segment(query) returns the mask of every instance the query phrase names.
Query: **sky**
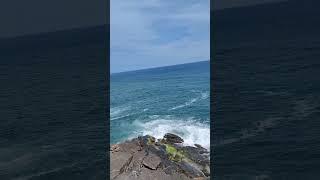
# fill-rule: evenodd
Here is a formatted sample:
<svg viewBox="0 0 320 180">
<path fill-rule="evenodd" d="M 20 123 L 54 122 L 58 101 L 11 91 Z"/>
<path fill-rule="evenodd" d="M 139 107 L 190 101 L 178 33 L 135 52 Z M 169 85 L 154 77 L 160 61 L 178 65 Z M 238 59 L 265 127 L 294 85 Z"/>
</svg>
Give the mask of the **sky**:
<svg viewBox="0 0 320 180">
<path fill-rule="evenodd" d="M 108 0 L 3 0 L 0 3 L 0 20 L 1 24 L 0 33 L 0 38 L 14 37 L 47 32 L 53 32 L 59 30 L 66 30 L 70 29 L 103 25 L 108 23 L 109 18 L 107 13 L 108 5 Z M 266 3 L 271 2 L 282 1 L 284 0 L 211 0 L 212 9 L 221 9 L 239 6 L 246 6 L 261 3 Z M 123 8 L 125 2 L 145 4 L 144 6 L 156 6 L 158 2 L 151 0 L 109 0 L 116 6 L 120 2 L 122 5 L 116 9 Z M 192 0 L 188 0 L 184 2 L 180 0 L 173 0 L 175 4 L 166 5 L 172 8 L 175 7 L 181 11 L 188 5 L 193 4 L 198 1 Z M 208 0 L 198 0 L 200 4 L 206 4 Z M 131 12 L 136 10 L 126 7 Z M 161 0 L 165 2 L 162 5 L 170 0 Z M 170 10 L 170 14 L 174 13 Z"/>
<path fill-rule="evenodd" d="M 200 61 L 209 60 L 210 56 L 210 5 L 209 0 L 152 0 L 111 0 L 110 5 L 110 55 L 111 73 L 156 67 Z"/>
<path fill-rule="evenodd" d="M 212 0 L 213 3 L 211 3 L 212 9 L 219 10 L 229 8 L 239 7 L 255 5 L 260 4 L 276 2 L 289 1 L 287 0 Z"/>
<path fill-rule="evenodd" d="M 6 38 L 48 32 L 52 32 L 60 30 L 68 30 L 68 29 L 88 27 L 107 24 L 109 18 L 107 15 L 108 4 L 106 0 L 0 0 L 0 20 L 1 24 L 0 33 L 0 38 Z"/>
</svg>

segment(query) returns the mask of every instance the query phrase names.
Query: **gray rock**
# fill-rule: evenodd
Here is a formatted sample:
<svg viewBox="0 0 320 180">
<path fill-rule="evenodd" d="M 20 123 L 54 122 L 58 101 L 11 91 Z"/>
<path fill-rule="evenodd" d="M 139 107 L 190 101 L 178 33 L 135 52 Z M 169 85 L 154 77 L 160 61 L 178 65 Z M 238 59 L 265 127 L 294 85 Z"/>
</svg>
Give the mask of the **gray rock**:
<svg viewBox="0 0 320 180">
<path fill-rule="evenodd" d="M 184 141 L 182 138 L 174 134 L 170 133 L 166 133 L 164 136 L 165 141 L 169 143 L 183 143 Z"/>
<path fill-rule="evenodd" d="M 194 147 L 188 146 L 180 148 L 187 154 L 187 155 L 191 160 L 202 165 L 202 166 L 209 165 L 210 165 L 210 160 L 207 155 L 202 152 L 204 150 Z"/>
<path fill-rule="evenodd" d="M 159 165 L 161 162 L 160 156 L 159 158 L 157 155 L 156 155 L 152 153 L 149 153 L 148 156 L 146 156 L 143 160 L 143 165 L 148 168 L 154 170 L 156 170 Z"/>
<path fill-rule="evenodd" d="M 113 179 L 123 172 L 124 172 L 126 168 L 130 163 L 133 157 L 132 154 L 125 152 L 118 152 L 114 153 L 111 153 L 110 160 L 111 170 L 110 175 L 112 180 Z"/>
<path fill-rule="evenodd" d="M 132 171 L 134 175 L 135 174 L 139 174 L 139 173 L 141 170 L 143 159 L 145 158 L 145 154 L 147 154 L 143 151 L 139 151 L 133 154 L 133 158 L 131 162 L 128 166 L 128 170 Z"/>
<path fill-rule="evenodd" d="M 182 170 L 187 176 L 191 178 L 202 177 L 206 177 L 204 173 L 203 173 L 201 169 L 202 167 L 199 165 L 195 163 L 186 161 L 182 161 L 179 165 Z"/>
<path fill-rule="evenodd" d="M 138 151 L 142 150 L 141 144 L 140 143 L 138 139 L 132 139 L 134 140 L 124 142 L 124 143 L 119 144 L 119 146 L 122 151 L 134 153 Z"/>
<path fill-rule="evenodd" d="M 165 135 L 164 139 L 157 140 L 151 136 L 142 136 L 123 143 L 117 144 L 110 147 L 111 168 L 110 171 L 112 180 L 182 180 L 199 179 L 197 180 L 208 179 L 210 176 L 210 161 L 209 154 L 200 154 L 204 151 L 208 152 L 205 148 L 195 145 L 198 147 L 182 146 L 183 139 L 173 134 L 167 134 Z M 182 158 L 177 161 L 171 158 L 178 155 Z M 170 152 L 168 149 L 170 147 Z"/>
<path fill-rule="evenodd" d="M 112 145 L 110 148 L 110 151 L 115 152 L 117 152 L 121 150 L 118 144 L 114 144 L 116 145 Z"/>
<path fill-rule="evenodd" d="M 206 176 L 210 176 L 210 166 L 206 165 L 203 169 L 202 171 Z"/>
</svg>

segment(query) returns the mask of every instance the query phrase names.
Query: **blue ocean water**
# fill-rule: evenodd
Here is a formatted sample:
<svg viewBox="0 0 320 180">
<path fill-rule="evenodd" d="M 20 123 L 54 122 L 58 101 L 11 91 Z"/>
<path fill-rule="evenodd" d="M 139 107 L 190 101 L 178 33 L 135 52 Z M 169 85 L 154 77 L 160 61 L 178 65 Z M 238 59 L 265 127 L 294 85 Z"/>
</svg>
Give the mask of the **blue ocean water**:
<svg viewBox="0 0 320 180">
<path fill-rule="evenodd" d="M 105 77 L 107 73 L 105 57 L 106 47 L 106 40 L 105 36 L 106 26 L 84 29 L 80 29 L 8 39 L 0 39 L 0 80 L 1 84 L 0 95 L 0 180 L 53 180 L 57 179 L 98 180 L 107 178 L 107 167 L 106 159 L 108 126 L 107 126 L 105 110 L 107 105 L 106 101 L 108 97 L 106 93 L 108 82 Z"/>
<path fill-rule="evenodd" d="M 209 61 L 203 61 L 201 62 L 193 63 L 150 69 L 113 74 L 111 75 L 110 112 L 111 143 L 117 143 L 142 135 L 151 135 L 157 138 L 161 138 L 166 133 L 170 132 L 179 135 L 185 140 L 185 144 L 192 145 L 197 143 L 209 148 L 210 142 L 210 75 Z"/>
<path fill-rule="evenodd" d="M 214 165 L 213 178 L 219 180 L 299 180 L 303 179 L 316 180 L 320 177 L 319 167 L 320 163 L 320 75 L 320 35 L 320 20 L 319 1 L 308 0 L 302 1 L 291 0 L 284 2 L 230 9 L 215 12 L 213 18 L 214 26 L 212 35 L 214 39 L 214 51 L 212 82 L 214 83 L 213 94 L 212 119 L 214 123 L 213 132 L 213 159 Z"/>
</svg>

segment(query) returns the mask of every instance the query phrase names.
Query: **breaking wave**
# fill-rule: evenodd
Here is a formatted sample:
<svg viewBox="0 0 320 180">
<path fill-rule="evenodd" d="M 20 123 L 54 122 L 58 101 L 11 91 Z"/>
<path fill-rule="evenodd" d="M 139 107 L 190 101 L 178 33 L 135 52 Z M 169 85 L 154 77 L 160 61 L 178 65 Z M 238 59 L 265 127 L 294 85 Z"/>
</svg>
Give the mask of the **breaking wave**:
<svg viewBox="0 0 320 180">
<path fill-rule="evenodd" d="M 202 123 L 192 118 L 181 120 L 183 119 L 176 119 L 171 116 L 165 116 L 161 117 L 156 115 L 151 117 L 152 120 L 148 122 L 135 121 L 134 124 L 138 127 L 138 131 L 139 135 L 149 135 L 153 136 L 158 139 L 162 138 L 167 133 L 173 133 L 178 135 L 184 139 L 184 145 L 194 146 L 194 144 L 199 144 L 209 150 L 210 146 L 210 125 L 206 123 Z"/>
</svg>

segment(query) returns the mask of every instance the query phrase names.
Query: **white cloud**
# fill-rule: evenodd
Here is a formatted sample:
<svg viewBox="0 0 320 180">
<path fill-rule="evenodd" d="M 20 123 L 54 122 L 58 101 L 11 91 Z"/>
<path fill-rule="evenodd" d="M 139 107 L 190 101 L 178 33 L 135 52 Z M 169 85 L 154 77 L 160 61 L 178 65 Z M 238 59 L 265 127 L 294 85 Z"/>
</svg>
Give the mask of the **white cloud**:
<svg viewBox="0 0 320 180">
<path fill-rule="evenodd" d="M 180 0 L 171 1 L 167 0 L 111 0 L 111 71 L 122 71 L 152 67 L 198 61 L 203 60 L 208 60 L 210 55 L 209 21 L 210 17 L 209 0 L 188 1 L 188 3 Z"/>
</svg>

